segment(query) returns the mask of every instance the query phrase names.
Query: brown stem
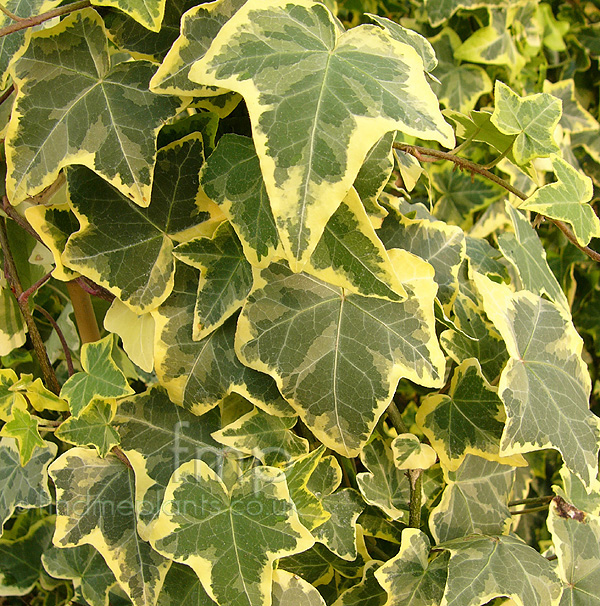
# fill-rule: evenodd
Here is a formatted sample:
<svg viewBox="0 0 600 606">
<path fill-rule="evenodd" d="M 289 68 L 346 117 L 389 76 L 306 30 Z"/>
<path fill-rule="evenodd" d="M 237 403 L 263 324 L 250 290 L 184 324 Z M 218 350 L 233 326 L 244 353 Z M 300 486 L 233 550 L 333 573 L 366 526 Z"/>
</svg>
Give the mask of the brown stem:
<svg viewBox="0 0 600 606">
<path fill-rule="evenodd" d="M 13 85 L 12 83 L 0 97 L 0 105 L 4 103 L 10 96 L 14 91 L 15 89 L 14 83 Z"/>
<path fill-rule="evenodd" d="M 14 32 L 33 27 L 53 18 L 67 14 L 91 6 L 90 0 L 80 0 L 80 1 L 53 9 L 42 14 L 26 18 L 20 19 L 16 22 L 0 29 L 0 38 Z"/>
<path fill-rule="evenodd" d="M 10 203 L 7 197 L 3 195 L 2 202 L 3 206 L 2 209 L 10 219 L 14 221 L 23 229 L 33 237 L 39 242 L 45 245 L 42 241 L 39 235 L 33 228 L 29 222 L 21 215 L 20 215 Z"/>
<path fill-rule="evenodd" d="M 29 288 L 21 293 L 21 294 L 18 298 L 18 302 L 21 303 L 27 304 L 29 297 L 33 294 L 44 284 L 49 280 L 52 275 L 52 271 L 50 271 L 34 284 Z"/>
<path fill-rule="evenodd" d="M 1 5 L 0 6 L 0 11 L 3 13 L 10 19 L 17 22 L 24 20 L 24 18 L 18 16 L 10 11 L 5 7 Z"/>
<path fill-rule="evenodd" d="M 90 295 L 81 288 L 77 281 L 73 280 L 67 283 L 67 289 L 73 305 L 78 330 L 82 344 L 96 341 L 100 339 L 100 334 L 93 308 L 91 301 Z"/>
<path fill-rule="evenodd" d="M 69 377 L 74 374 L 74 368 L 71 353 L 63 333 L 59 326 L 50 313 L 46 311 L 43 307 L 36 305 L 35 309 L 44 316 L 53 327 L 57 334 L 62 346 L 68 370 Z"/>
<path fill-rule="evenodd" d="M 479 174 L 483 176 L 507 190 L 522 200 L 526 200 L 529 197 L 506 181 L 475 162 L 457 156 L 451 153 L 441 151 L 413 145 L 394 143 L 393 146 L 398 149 L 412 155 L 420 161 L 427 162 L 439 160 L 447 160 L 452 162 L 459 168 L 470 172 Z M 600 253 L 587 246 L 582 246 L 577 240 L 576 236 L 568 226 L 561 221 L 545 217 L 559 228 L 569 241 L 596 262 L 600 262 Z"/>
<path fill-rule="evenodd" d="M 128 468 L 133 469 L 131 464 L 124 453 L 118 446 L 114 446 L 111 450 L 112 453 L 117 456 L 118 459 L 128 467 Z"/>
<path fill-rule="evenodd" d="M 28 329 L 30 338 L 33 345 L 36 356 L 39 362 L 46 385 L 51 391 L 57 395 L 60 393 L 60 387 L 53 368 L 49 360 L 45 346 L 32 315 L 27 301 L 20 300 L 23 290 L 21 283 L 19 279 L 15 263 L 11 253 L 6 228 L 6 219 L 0 216 L 0 246 L 3 252 L 5 268 L 5 276 L 14 294 Z"/>
</svg>

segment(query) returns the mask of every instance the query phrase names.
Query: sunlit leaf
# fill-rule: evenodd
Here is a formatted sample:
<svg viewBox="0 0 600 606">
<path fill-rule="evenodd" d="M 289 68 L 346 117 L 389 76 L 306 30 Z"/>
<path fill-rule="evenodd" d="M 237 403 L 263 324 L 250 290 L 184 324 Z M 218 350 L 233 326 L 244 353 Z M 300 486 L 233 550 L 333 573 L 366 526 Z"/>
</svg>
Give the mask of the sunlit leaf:
<svg viewBox="0 0 600 606">
<path fill-rule="evenodd" d="M 298 576 L 282 570 L 275 570 L 273 574 L 272 606 L 287 606 L 292 603 L 295 606 L 325 606 L 325 602 L 315 587 Z"/>
<path fill-rule="evenodd" d="M 4 421 L 9 421 L 13 416 L 14 410 L 18 409 L 25 410 L 27 407 L 27 401 L 22 393 L 13 388 L 19 380 L 14 370 L 2 368 L 0 371 L 0 419 Z"/>
<path fill-rule="evenodd" d="M 439 25 L 444 21 L 450 18 L 454 13 L 460 9 L 474 9 L 482 7 L 493 6 L 502 7 L 510 4 L 510 0 L 425 0 L 425 5 L 430 24 L 435 27 Z"/>
<path fill-rule="evenodd" d="M 569 79 L 556 82 L 544 81 L 543 92 L 550 94 L 562 100 L 562 115 L 559 123 L 566 131 L 574 133 L 600 129 L 598 121 L 587 111 L 582 107 L 575 95 L 575 83 L 573 79 Z"/>
<path fill-rule="evenodd" d="M 166 0 L 94 0 L 94 4 L 100 6 L 110 6 L 121 10 L 127 14 L 133 19 L 152 31 L 157 32 L 160 30 L 161 24 L 164 16 Z"/>
<path fill-rule="evenodd" d="M 19 447 L 21 465 L 24 466 L 30 461 L 37 448 L 46 449 L 47 443 L 41 438 L 38 427 L 38 418 L 33 416 L 26 410 L 16 407 L 13 411 L 12 417 L 2 428 L 0 435 L 15 438 Z"/>
</svg>

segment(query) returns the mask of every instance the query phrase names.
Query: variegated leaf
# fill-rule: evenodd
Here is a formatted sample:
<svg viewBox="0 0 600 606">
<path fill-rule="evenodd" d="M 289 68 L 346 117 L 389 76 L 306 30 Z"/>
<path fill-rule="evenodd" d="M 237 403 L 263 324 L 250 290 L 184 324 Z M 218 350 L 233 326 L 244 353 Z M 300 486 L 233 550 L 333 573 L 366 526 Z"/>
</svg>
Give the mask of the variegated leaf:
<svg viewBox="0 0 600 606">
<path fill-rule="evenodd" d="M 0 355 L 4 356 L 9 354 L 15 349 L 22 346 L 25 342 L 26 338 L 25 325 L 23 318 L 14 295 L 8 287 L 0 287 Z"/>
<path fill-rule="evenodd" d="M 425 0 L 425 5 L 427 12 L 427 16 L 431 25 L 435 27 L 447 20 L 460 9 L 466 9 L 471 10 L 483 7 L 492 6 L 502 7 L 510 4 L 510 0 Z"/>
<path fill-rule="evenodd" d="M 189 77 L 198 83 L 224 87 L 241 93 L 246 101 L 253 125 L 253 135 L 279 234 L 293 269 L 297 271 L 305 265 L 321 236 L 324 227 L 352 184 L 368 151 L 382 135 L 391 130 L 397 130 L 452 146 L 454 137 L 441 115 L 435 98 L 425 79 L 422 60 L 413 47 L 397 41 L 379 27 L 364 25 L 346 32 L 323 4 L 306 0 L 249 0 L 220 30 L 205 56 L 192 66 Z M 274 73 L 293 65 L 284 82 Z"/>
<path fill-rule="evenodd" d="M 295 606 L 326 606 L 325 602 L 315 587 L 298 576 L 283 570 L 275 570 L 273 574 L 272 606 L 287 606 L 291 604 Z"/>
<path fill-rule="evenodd" d="M 332 606 L 384 606 L 387 602 L 388 594 L 382 587 L 376 578 L 375 573 L 382 563 L 377 560 L 370 560 L 365 566 L 363 576 L 360 582 L 352 586 L 341 594 Z"/>
<path fill-rule="evenodd" d="M 156 154 L 155 140 L 158 131 L 165 121 L 174 115 L 181 103 L 173 97 L 159 97 L 149 92 L 147 87 L 155 68 L 148 61 L 122 62 L 111 68 L 109 64 L 108 42 L 100 16 L 92 8 L 70 14 L 55 27 L 37 32 L 26 52 L 14 66 L 13 77 L 19 89 L 7 134 L 7 194 L 13 205 L 37 193 L 54 182 L 61 168 L 71 164 L 83 164 L 92 169 L 140 206 L 148 206 L 150 199 L 152 172 Z"/>
<path fill-rule="evenodd" d="M 15 438 L 18 444 L 20 456 L 21 465 L 26 466 L 37 449 L 46 449 L 47 443 L 41 438 L 38 427 L 38 417 L 33 417 L 26 409 L 14 408 L 12 417 L 2 428 L 0 435 Z"/>
<path fill-rule="evenodd" d="M 203 461 L 190 461 L 179 468 L 167 487 L 165 499 L 172 506 L 162 510 L 152 532 L 151 541 L 157 550 L 176 561 L 184 562 L 194 569 L 208 594 L 222 606 L 247 606 L 267 603 L 270 594 L 274 559 L 305 550 L 313 544 L 313 537 L 300 523 L 291 502 L 283 472 L 271 467 L 256 467 L 240 478 L 238 483 L 229 491 L 217 475 Z"/>
<path fill-rule="evenodd" d="M 575 95 L 575 83 L 573 79 L 569 79 L 556 82 L 544 81 L 543 92 L 550 94 L 562 100 L 562 115 L 559 123 L 564 130 L 573 133 L 598 130 L 600 125 L 596 119 L 587 111 L 582 107 Z"/>
<path fill-rule="evenodd" d="M 281 396 L 273 378 L 241 364 L 234 350 L 234 339 L 237 317 L 231 317 L 222 325 L 202 340 L 196 341 L 191 337 L 199 276 L 197 270 L 183 264 L 178 264 L 173 292 L 161 307 L 153 312 L 156 323 L 155 366 L 160 383 L 166 388 L 172 401 L 181 405 L 197 414 L 201 414 L 214 407 L 232 392 L 238 393 L 266 411 L 277 416 L 294 416 L 294 410 Z"/>
<path fill-rule="evenodd" d="M 157 32 L 160 30 L 165 11 L 166 0 L 94 0 L 93 4 L 100 6 L 107 6 L 116 8 L 123 11 L 133 19 L 152 31 Z"/>
<path fill-rule="evenodd" d="M 208 596 L 195 572 L 188 566 L 174 562 L 171 566 L 167 575 L 160 595 L 159 602 L 160 606 L 181 606 L 182 604 L 186 606 L 216 606 L 216 603 Z"/>
<path fill-rule="evenodd" d="M 526 291 L 514 293 L 505 285 L 496 283 L 476 273 L 475 282 L 483 298 L 486 312 L 504 339 L 510 358 L 500 377 L 498 393 L 505 404 L 507 419 L 499 453 L 506 455 L 553 447 L 560 452 L 567 466 L 587 484 L 598 474 L 597 454 L 600 442 L 600 420 L 590 412 L 588 401 L 591 383 L 587 368 L 581 357 L 583 342 L 575 330 L 570 317 L 565 310 L 538 296 Z"/>
<path fill-rule="evenodd" d="M 305 274 L 294 274 L 284 265 L 273 265 L 260 274 L 264 285 L 251 294 L 238 321 L 236 348 L 245 364 L 274 376 L 284 396 L 319 439 L 327 446 L 346 456 L 356 456 L 367 441 L 378 419 L 388 405 L 400 377 L 406 377 L 420 384 L 436 386 L 442 383 L 444 360 L 433 331 L 433 298 L 436 290 L 430 266 L 406 251 L 396 251 L 401 254 L 395 265 L 409 293 L 409 299 L 400 303 L 352 294 Z"/>
<path fill-rule="evenodd" d="M 60 547 L 74 547 L 85 544 L 92 545 L 101 553 L 109 567 L 135 606 L 155 606 L 170 562 L 157 553 L 139 537 L 137 530 L 134 479 L 133 471 L 112 454 L 102 460 L 93 450 L 76 447 L 66 452 L 53 463 L 49 471 L 57 490 L 57 525 L 53 543 Z"/>
</svg>

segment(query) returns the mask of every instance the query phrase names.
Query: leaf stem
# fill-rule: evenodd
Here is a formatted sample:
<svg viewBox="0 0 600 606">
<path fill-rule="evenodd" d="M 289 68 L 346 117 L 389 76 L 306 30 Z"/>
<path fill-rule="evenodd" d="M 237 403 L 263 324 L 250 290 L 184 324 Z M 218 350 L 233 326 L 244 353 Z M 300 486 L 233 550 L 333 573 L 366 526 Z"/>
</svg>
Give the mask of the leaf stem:
<svg viewBox="0 0 600 606">
<path fill-rule="evenodd" d="M 83 290 L 77 281 L 73 280 L 66 283 L 68 291 L 73 307 L 78 330 L 82 344 L 96 341 L 100 339 L 100 334 L 94 311 L 89 293 Z"/>
<path fill-rule="evenodd" d="M 10 19 L 14 21 L 19 22 L 24 20 L 24 18 L 18 16 L 10 11 L 5 7 L 0 4 L 0 11 Z"/>
<path fill-rule="evenodd" d="M 502 187 L 522 200 L 526 200 L 528 196 L 513 186 L 505 180 L 491 172 L 486 168 L 476 163 L 464 158 L 459 157 L 451 153 L 419 146 L 398 143 L 394 143 L 393 147 L 412 155 L 420 161 L 425 162 L 432 162 L 438 160 L 445 160 L 453 162 L 458 168 L 481 175 Z M 564 222 L 547 217 L 546 218 L 559 228 L 569 241 L 596 262 L 600 262 L 600 253 L 587 246 L 581 245 L 572 231 Z"/>
<path fill-rule="evenodd" d="M 11 84 L 4 92 L 0 97 L 0 105 L 2 105 L 10 96 L 15 90 L 15 88 L 14 84 Z"/>
<path fill-rule="evenodd" d="M 420 528 L 421 523 L 422 489 L 422 469 L 413 469 L 406 472 L 409 480 L 410 488 L 409 515 L 409 522 L 408 526 L 412 528 Z"/>
<path fill-rule="evenodd" d="M 30 296 L 36 292 L 42 286 L 49 280 L 52 275 L 52 271 L 50 271 L 39 280 L 26 290 L 21 293 L 18 298 L 19 303 L 27 304 Z"/>
<path fill-rule="evenodd" d="M 24 292 L 19 278 L 14 260 L 11 254 L 6 227 L 6 219 L 0 216 L 0 246 L 2 250 L 4 258 L 4 272 L 11 289 L 17 300 L 18 305 L 24 318 L 35 353 L 40 365 L 46 386 L 57 395 L 60 393 L 60 386 L 52 366 L 49 360 L 45 346 L 32 315 L 27 301 L 22 301 L 21 296 Z"/>
<path fill-rule="evenodd" d="M 64 352 L 69 376 L 70 378 L 74 373 L 74 368 L 71 353 L 63 333 L 57 323 L 48 311 L 39 305 L 35 305 L 35 309 L 45 317 L 55 330 L 60 341 Z"/>
<path fill-rule="evenodd" d="M 529 508 L 521 510 L 515 511 L 510 511 L 511 515 L 519 515 L 538 512 L 541 511 L 547 510 L 549 506 L 549 502 L 548 504 L 536 507 Z"/>
<path fill-rule="evenodd" d="M 513 507 L 519 505 L 535 505 L 549 503 L 555 497 L 552 495 L 546 495 L 546 496 L 526 498 L 525 499 L 515 500 L 508 503 L 508 507 Z"/>
<path fill-rule="evenodd" d="M 53 18 L 71 13 L 72 12 L 91 6 L 90 0 L 78 0 L 80 1 L 63 6 L 61 6 L 41 14 L 25 18 L 21 18 L 16 22 L 0 29 L 0 38 L 14 32 L 33 27 Z"/>
<path fill-rule="evenodd" d="M 39 242 L 45 245 L 42 241 L 39 235 L 27 220 L 27 219 L 17 212 L 15 208 L 11 205 L 7 197 L 4 195 L 2 198 L 2 209 L 10 219 L 14 221 L 23 229 Z"/>
<path fill-rule="evenodd" d="M 392 400 L 389 405 L 387 410 L 388 418 L 398 433 L 399 434 L 410 433 L 409 429 L 406 425 L 403 420 L 400 412 L 395 402 Z"/>
</svg>

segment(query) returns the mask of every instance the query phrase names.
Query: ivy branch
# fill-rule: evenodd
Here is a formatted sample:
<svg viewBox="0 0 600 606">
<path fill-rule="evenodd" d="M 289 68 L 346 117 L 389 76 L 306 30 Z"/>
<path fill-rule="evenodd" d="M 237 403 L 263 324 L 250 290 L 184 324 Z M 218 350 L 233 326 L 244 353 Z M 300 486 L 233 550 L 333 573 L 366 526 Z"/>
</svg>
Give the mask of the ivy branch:
<svg viewBox="0 0 600 606">
<path fill-rule="evenodd" d="M 68 14 L 75 11 L 91 6 L 90 0 L 82 0 L 50 10 L 42 14 L 24 18 L 9 14 L 5 11 L 2 11 L 15 22 L 0 29 L 0 37 L 3 37 L 14 32 L 33 27 L 53 18 Z"/>
<path fill-rule="evenodd" d="M 446 160 L 452 162 L 459 168 L 474 174 L 478 174 L 499 185 L 522 200 L 526 200 L 528 196 L 497 175 L 486 168 L 474 162 L 451 153 L 419 146 L 397 143 L 393 143 L 394 148 L 411 155 L 421 162 L 432 162 L 438 160 Z M 545 217 L 560 229 L 561 232 L 566 236 L 568 240 L 593 260 L 600 263 L 600 253 L 587 246 L 582 246 L 577 240 L 575 235 L 566 223 L 549 217 Z"/>
</svg>

